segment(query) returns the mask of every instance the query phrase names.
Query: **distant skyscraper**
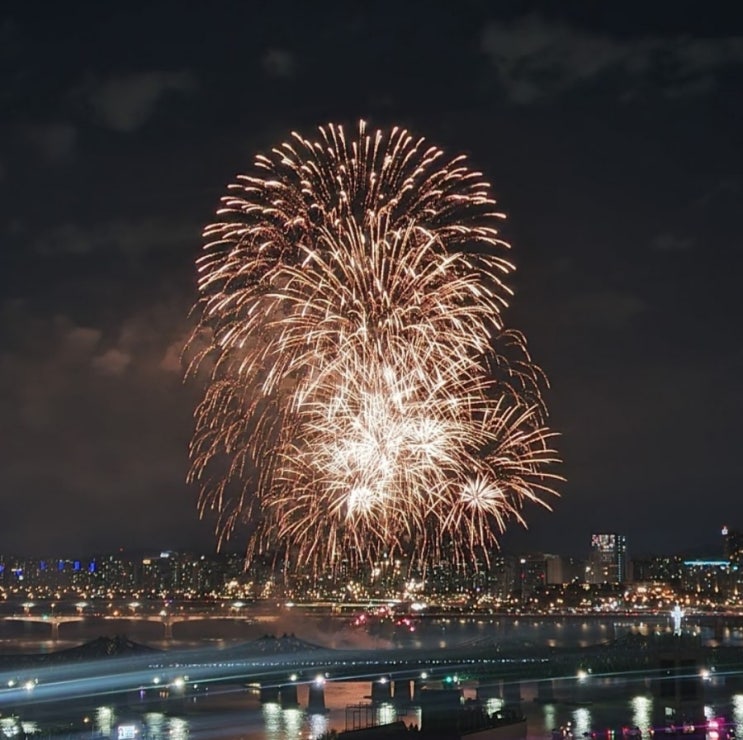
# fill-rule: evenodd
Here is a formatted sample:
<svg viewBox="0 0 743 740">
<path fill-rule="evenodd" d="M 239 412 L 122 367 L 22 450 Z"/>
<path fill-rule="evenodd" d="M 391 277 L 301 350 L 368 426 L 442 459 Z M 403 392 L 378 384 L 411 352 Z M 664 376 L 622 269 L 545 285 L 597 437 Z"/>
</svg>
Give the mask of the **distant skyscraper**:
<svg viewBox="0 0 743 740">
<path fill-rule="evenodd" d="M 730 529 L 726 526 L 723 526 L 721 533 L 723 540 L 723 557 L 730 562 L 738 564 L 743 560 L 743 533 Z"/>
<path fill-rule="evenodd" d="M 541 553 L 536 553 L 522 556 L 519 561 L 519 582 L 518 589 L 521 595 L 522 601 L 524 601 L 531 597 L 535 592 L 543 588 L 547 581 L 547 559 L 545 555 Z"/>
<path fill-rule="evenodd" d="M 730 529 L 725 525 L 721 532 L 723 539 L 723 553 L 724 559 L 729 563 L 730 581 L 730 588 L 734 593 L 739 594 L 743 591 L 743 533 Z"/>
<path fill-rule="evenodd" d="M 591 550 L 587 575 L 587 580 L 591 583 L 623 583 L 626 579 L 626 536 L 614 533 L 608 534 L 593 534 L 591 538 Z"/>
</svg>

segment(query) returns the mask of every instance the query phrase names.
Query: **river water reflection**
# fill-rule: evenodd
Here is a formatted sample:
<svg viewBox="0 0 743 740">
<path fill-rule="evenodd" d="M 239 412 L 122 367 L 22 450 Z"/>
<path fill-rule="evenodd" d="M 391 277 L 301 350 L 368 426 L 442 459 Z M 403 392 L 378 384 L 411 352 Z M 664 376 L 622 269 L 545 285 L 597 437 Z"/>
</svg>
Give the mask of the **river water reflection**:
<svg viewBox="0 0 743 740">
<path fill-rule="evenodd" d="M 334 648 L 388 648 L 396 645 L 435 648 L 485 640 L 506 644 L 518 642 L 559 647 L 586 646 L 611 640 L 626 633 L 670 629 L 669 620 L 646 621 L 604 618 L 529 619 L 456 617 L 418 622 L 413 633 L 378 625 L 369 629 L 352 628 L 347 620 L 280 613 L 274 619 L 255 622 L 242 620 L 178 624 L 173 631 L 175 639 L 165 641 L 159 624 L 94 620 L 63 625 L 60 639 L 52 642 L 42 625 L 0 623 L 0 653 L 53 651 L 68 648 L 99 637 L 125 634 L 133 641 L 168 650 L 210 645 L 225 648 L 258 638 L 263 635 L 291 633 L 308 642 Z M 68 720 L 83 728 L 82 737 L 117 737 L 122 726 L 130 725 L 138 730 L 139 736 L 153 740 L 196 738 L 231 740 L 286 740 L 297 738 L 315 738 L 328 729 L 344 730 L 355 722 L 346 707 L 369 701 L 369 682 L 330 683 L 325 686 L 326 714 L 307 713 L 307 686 L 298 687 L 299 708 L 283 709 L 277 704 L 260 704 L 257 694 L 242 686 L 215 689 L 184 705 L 153 708 L 149 706 L 111 706 L 102 701 L 78 709 L 68 708 L 64 717 L 53 718 L 44 710 L 20 719 L 35 719 L 43 737 L 54 721 Z M 528 738 L 548 738 L 553 728 L 571 723 L 575 738 L 596 729 L 616 728 L 630 724 L 642 728 L 644 737 L 658 710 L 649 691 L 629 695 L 618 690 L 616 700 L 601 700 L 587 706 L 536 703 L 537 685 L 526 683 L 521 686 L 522 708 L 528 719 Z M 721 686 L 710 692 L 705 712 L 709 716 L 722 715 L 737 724 L 738 736 L 743 738 L 743 695 L 728 692 Z M 728 630 L 716 636 L 718 643 L 743 644 L 740 631 Z M 374 709 L 378 722 L 391 721 L 396 716 L 393 705 L 382 705 Z M 412 707 L 402 718 L 408 723 L 421 725 L 420 710 Z M 0 734 L 10 736 L 7 716 Z M 474 687 L 464 686 L 465 696 L 474 696 Z M 492 700 L 490 710 L 498 709 L 498 700 Z M 716 639 L 703 633 L 704 639 Z"/>
<path fill-rule="evenodd" d="M 234 691 L 216 696 L 190 707 L 168 712 L 102 705 L 93 711 L 89 729 L 62 736 L 86 738 L 112 738 L 123 737 L 119 728 L 136 727 L 138 737 L 150 740 L 175 740 L 220 738 L 224 740 L 286 740 L 302 738 L 316 738 L 329 729 L 342 730 L 354 726 L 347 707 L 363 700 L 369 684 L 352 683 L 330 684 L 326 693 L 327 714 L 311 714 L 306 711 L 306 693 L 300 690 L 300 708 L 283 709 L 277 704 L 260 705 L 256 697 L 244 691 Z M 558 703 L 541 705 L 534 701 L 536 685 L 524 684 L 522 688 L 522 709 L 527 717 L 528 740 L 545 740 L 551 737 L 553 728 L 570 725 L 575 738 L 583 738 L 586 733 L 599 730 L 605 738 L 607 729 L 614 731 L 616 737 L 620 737 L 619 728 L 630 725 L 639 727 L 645 739 L 656 715 L 655 699 L 648 694 L 576 707 Z M 743 738 L 743 694 L 728 696 L 723 693 L 704 707 L 706 718 L 723 717 L 734 723 L 737 736 Z M 395 720 L 395 708 L 389 703 L 374 708 L 379 723 Z M 409 724 L 421 724 L 420 709 L 412 708 L 398 717 Z M 46 737 L 50 722 L 39 720 L 36 725 L 40 737 Z M 500 707 L 500 700 L 490 700 L 488 709 L 494 711 Z M 465 696 L 473 692 L 465 688 Z"/>
</svg>

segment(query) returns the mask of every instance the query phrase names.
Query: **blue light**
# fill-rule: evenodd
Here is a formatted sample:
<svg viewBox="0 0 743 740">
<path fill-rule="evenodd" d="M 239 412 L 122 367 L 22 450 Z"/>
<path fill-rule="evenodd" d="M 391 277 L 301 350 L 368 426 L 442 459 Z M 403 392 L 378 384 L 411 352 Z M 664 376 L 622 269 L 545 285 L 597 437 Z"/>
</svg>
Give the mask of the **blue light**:
<svg viewBox="0 0 743 740">
<path fill-rule="evenodd" d="M 725 560 L 688 560 L 683 562 L 684 567 L 725 567 L 729 565 L 729 561 Z"/>
</svg>

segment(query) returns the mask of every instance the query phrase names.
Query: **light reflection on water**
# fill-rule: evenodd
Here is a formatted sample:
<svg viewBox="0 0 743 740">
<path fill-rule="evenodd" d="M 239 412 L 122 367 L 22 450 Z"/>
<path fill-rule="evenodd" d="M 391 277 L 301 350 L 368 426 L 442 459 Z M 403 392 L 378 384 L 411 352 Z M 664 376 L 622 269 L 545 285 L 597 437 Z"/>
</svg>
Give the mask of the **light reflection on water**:
<svg viewBox="0 0 743 740">
<path fill-rule="evenodd" d="M 732 697 L 732 708 L 733 720 L 735 723 L 735 731 L 737 737 L 743 737 L 743 695 L 737 694 Z"/>
<path fill-rule="evenodd" d="M 115 714 L 113 708 L 109 706 L 102 706 L 97 708 L 96 713 L 95 727 L 97 732 L 107 737 L 111 735 L 115 719 Z"/>
<path fill-rule="evenodd" d="M 189 728 L 188 723 L 185 719 L 178 717 L 173 717 L 169 719 L 169 730 L 168 737 L 172 740 L 186 740 L 189 736 Z"/>
<path fill-rule="evenodd" d="M 298 708 L 292 708 L 282 709 L 278 703 L 268 703 L 263 706 L 262 713 L 264 719 L 265 735 L 265 740 L 282 740 L 286 738 L 295 738 L 300 737 L 302 728 L 305 718 L 305 712 Z M 308 717 L 311 732 L 313 737 L 320 735 L 327 730 L 327 722 L 325 715 L 313 714 Z"/>
<path fill-rule="evenodd" d="M 287 737 L 299 737 L 304 719 L 304 713 L 298 708 L 288 708 L 283 711 Z M 313 735 L 318 735 L 325 731 L 326 727 L 316 733 L 313 731 Z M 324 716 L 320 715 L 312 715 L 315 717 L 324 719 Z"/>
<path fill-rule="evenodd" d="M 585 707 L 580 707 L 574 710 L 572 718 L 573 731 L 574 737 L 582 738 L 585 734 L 590 733 L 593 725 L 591 713 L 589 709 Z"/>
<path fill-rule="evenodd" d="M 550 730 L 553 728 L 557 728 L 556 713 L 556 709 L 554 704 L 545 704 L 543 708 L 544 708 L 544 727 Z"/>
<path fill-rule="evenodd" d="M 311 737 L 316 738 L 328 730 L 328 721 L 326 715 L 312 714 L 310 720 L 310 729 Z M 285 736 L 288 737 L 299 737 L 298 736 Z"/>
<path fill-rule="evenodd" d="M 370 688 L 367 682 L 330 683 L 326 685 L 326 705 L 329 711 L 322 713 L 310 713 L 305 710 L 308 696 L 306 686 L 299 686 L 300 708 L 283 708 L 277 703 L 259 704 L 256 695 L 243 689 L 229 694 L 209 697 L 179 714 L 176 708 L 163 707 L 163 711 L 136 711 L 131 707 L 99 706 L 90 714 L 94 721 L 90 736 L 99 740 L 107 739 L 116 740 L 119 724 L 138 724 L 141 730 L 140 740 L 184 740 L 219 737 L 223 740 L 295 740 L 299 738 L 316 738 L 331 729 L 338 731 L 350 728 L 348 706 L 362 703 Z M 649 695 L 595 701 L 592 705 L 577 707 L 559 703 L 539 704 L 531 700 L 537 696 L 537 683 L 524 683 L 522 687 L 522 709 L 527 717 L 527 740 L 547 740 L 554 728 L 570 725 L 573 738 L 581 740 L 592 732 L 599 732 L 601 736 L 621 738 L 621 726 L 639 726 L 643 738 L 650 738 L 649 728 L 662 720 L 663 706 Z M 704 707 L 706 717 L 724 717 L 735 723 L 737 737 L 743 737 L 743 694 L 736 694 Z M 367 720 L 382 724 L 401 719 L 407 724 L 422 725 L 420 709 L 412 709 L 406 714 L 398 714 L 393 703 L 384 703 L 368 709 Z M 487 699 L 486 706 L 489 714 L 503 707 L 502 699 Z M 6 733 L 10 737 L 10 725 L 6 721 Z"/>
<path fill-rule="evenodd" d="M 144 715 L 145 730 L 147 737 L 160 739 L 159 738 L 165 737 L 164 731 L 165 719 L 165 714 L 158 712 L 151 712 Z"/>
<path fill-rule="evenodd" d="M 631 699 L 632 715 L 632 725 L 639 728 L 645 737 L 653 724 L 652 716 L 653 706 L 652 700 L 645 696 L 637 696 Z"/>
</svg>

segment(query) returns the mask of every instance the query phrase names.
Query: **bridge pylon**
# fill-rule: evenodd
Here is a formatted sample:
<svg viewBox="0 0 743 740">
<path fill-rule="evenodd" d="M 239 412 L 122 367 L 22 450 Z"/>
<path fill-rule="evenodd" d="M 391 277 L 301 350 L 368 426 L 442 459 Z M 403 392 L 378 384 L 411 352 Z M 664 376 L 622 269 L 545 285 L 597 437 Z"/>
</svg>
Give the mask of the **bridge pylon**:
<svg viewBox="0 0 743 740">
<path fill-rule="evenodd" d="M 327 712 L 326 703 L 325 705 L 324 681 L 316 681 L 311 682 L 308 686 L 309 690 L 308 697 L 308 704 L 307 711 L 311 714 L 323 714 Z"/>
<path fill-rule="evenodd" d="M 393 684 L 394 690 L 393 698 L 395 704 L 404 706 L 411 703 L 412 698 L 411 683 L 410 679 L 396 679 Z"/>
<path fill-rule="evenodd" d="M 501 681 L 489 678 L 480 680 L 476 689 L 476 698 L 480 701 L 484 702 L 490 699 L 502 699 L 501 686 Z"/>
<path fill-rule="evenodd" d="M 372 682 L 371 687 L 371 697 L 372 703 L 386 703 L 391 701 L 392 695 L 392 684 L 388 677 L 385 676 Z"/>
<path fill-rule="evenodd" d="M 295 708 L 299 706 L 297 683 L 290 683 L 288 684 L 282 684 L 279 688 L 279 699 L 280 703 L 283 708 Z"/>
<path fill-rule="evenodd" d="M 260 704 L 277 703 L 279 702 L 279 687 L 272 684 L 266 685 L 260 684 Z"/>
<path fill-rule="evenodd" d="M 511 679 L 506 680 L 504 679 L 502 683 L 502 697 L 505 704 L 509 705 L 518 704 L 522 701 L 521 692 L 521 685 L 520 681 Z"/>
</svg>

